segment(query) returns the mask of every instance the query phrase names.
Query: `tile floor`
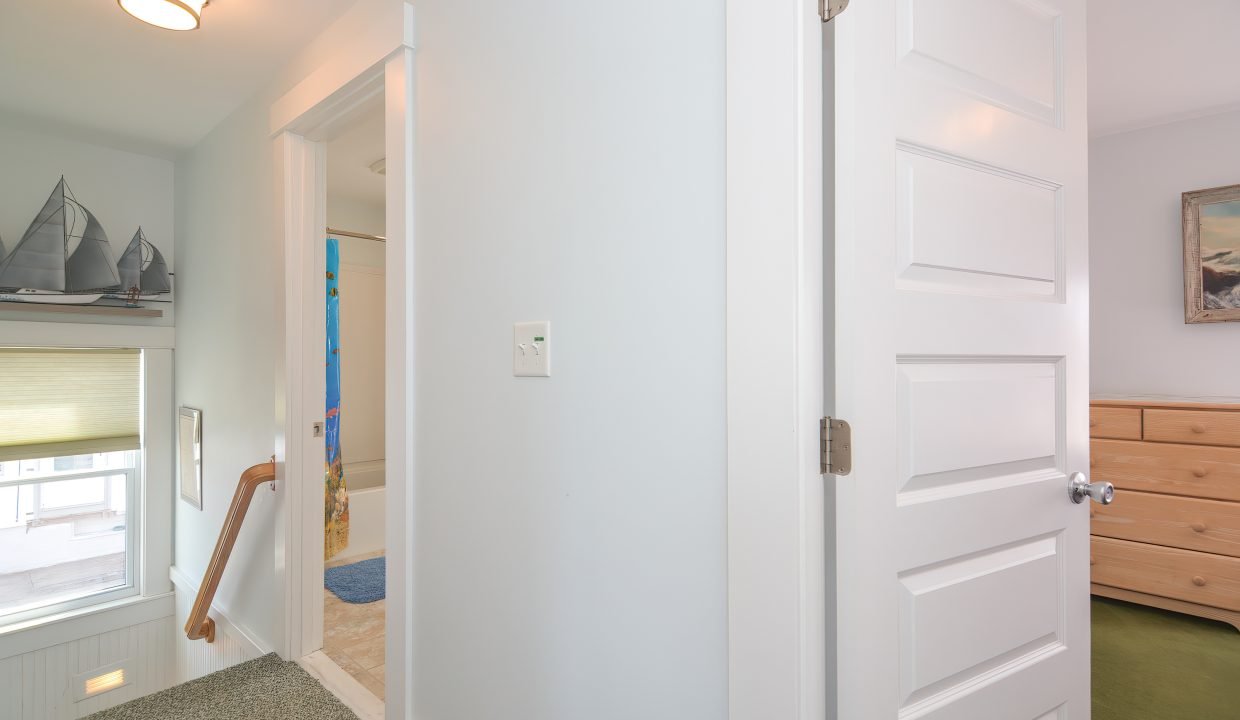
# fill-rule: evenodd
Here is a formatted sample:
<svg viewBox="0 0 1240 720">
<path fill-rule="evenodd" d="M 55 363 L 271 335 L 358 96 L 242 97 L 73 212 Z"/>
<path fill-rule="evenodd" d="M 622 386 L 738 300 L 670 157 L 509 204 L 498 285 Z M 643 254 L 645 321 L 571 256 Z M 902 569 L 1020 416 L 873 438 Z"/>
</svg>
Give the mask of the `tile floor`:
<svg viewBox="0 0 1240 720">
<path fill-rule="evenodd" d="M 380 699 L 384 699 L 385 645 L 385 600 L 363 604 L 353 604 L 344 602 L 324 588 L 324 653 Z M 326 567 L 332 567 L 348 564 L 371 558 L 383 556 L 383 551 L 327 562 Z"/>
</svg>

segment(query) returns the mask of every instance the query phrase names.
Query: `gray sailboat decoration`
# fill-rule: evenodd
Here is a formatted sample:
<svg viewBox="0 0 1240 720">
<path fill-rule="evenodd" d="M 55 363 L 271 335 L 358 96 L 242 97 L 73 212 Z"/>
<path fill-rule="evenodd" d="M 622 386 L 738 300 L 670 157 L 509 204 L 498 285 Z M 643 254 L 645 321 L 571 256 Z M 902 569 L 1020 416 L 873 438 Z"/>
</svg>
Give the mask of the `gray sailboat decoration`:
<svg viewBox="0 0 1240 720">
<path fill-rule="evenodd" d="M 167 264 L 159 250 L 148 241 L 141 227 L 139 227 L 117 263 L 120 279 L 121 292 L 133 299 L 140 297 L 148 297 L 171 292 L 171 284 Z"/>
<path fill-rule="evenodd" d="M 62 177 L 41 210 L 16 246 L 0 262 L 0 301 L 66 304 L 89 304 L 100 299 L 104 294 L 119 291 L 121 287 L 120 277 L 110 244 L 102 227 L 93 214 L 76 200 Z M 80 224 L 85 224 L 80 234 L 75 233 Z"/>
</svg>

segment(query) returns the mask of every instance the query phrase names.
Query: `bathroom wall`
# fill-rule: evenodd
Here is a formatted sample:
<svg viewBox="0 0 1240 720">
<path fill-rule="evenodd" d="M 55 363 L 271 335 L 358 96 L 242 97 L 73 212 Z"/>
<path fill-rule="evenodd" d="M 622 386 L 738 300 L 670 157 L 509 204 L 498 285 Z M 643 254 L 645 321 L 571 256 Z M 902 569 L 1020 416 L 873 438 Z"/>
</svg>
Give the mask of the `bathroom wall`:
<svg viewBox="0 0 1240 720">
<path fill-rule="evenodd" d="M 385 243 L 335 234 L 340 247 L 341 381 L 341 445 L 346 482 L 351 492 L 384 486 L 384 401 Z M 377 105 L 339 137 L 328 140 L 327 227 L 380 236 L 385 234 L 385 209 L 382 197 L 384 176 L 369 172 L 368 165 L 383 154 L 382 105 Z M 380 498 L 358 497 L 351 505 L 353 530 L 382 525 L 382 504 Z M 375 544 L 350 538 L 350 551 Z M 373 504 L 378 513 L 367 512 Z"/>
</svg>

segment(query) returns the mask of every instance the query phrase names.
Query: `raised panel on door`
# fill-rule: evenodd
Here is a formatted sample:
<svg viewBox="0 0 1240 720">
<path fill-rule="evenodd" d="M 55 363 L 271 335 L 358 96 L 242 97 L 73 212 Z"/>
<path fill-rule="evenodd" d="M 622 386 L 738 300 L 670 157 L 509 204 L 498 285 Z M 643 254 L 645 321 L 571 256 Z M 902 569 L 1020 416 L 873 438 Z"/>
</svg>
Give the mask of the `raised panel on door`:
<svg viewBox="0 0 1240 720">
<path fill-rule="evenodd" d="M 947 693 L 1010 670 L 1016 664 L 1027 661 L 1063 644 L 1063 579 L 1058 536 L 1033 539 L 900 573 L 901 712 L 907 713 L 930 704 Z M 1003 612 L 986 612 L 991 608 L 1003 608 Z"/>
<path fill-rule="evenodd" d="M 998 489 L 1006 486 L 1061 476 L 1059 418 L 1062 413 L 1058 395 L 1058 361 L 983 358 L 901 358 L 898 363 L 898 388 L 897 393 L 902 487 L 897 496 L 898 506 Z M 990 442 L 979 444 L 973 439 L 998 427 L 1003 430 Z"/>
<path fill-rule="evenodd" d="M 1054 126 L 1062 125 L 1062 17 L 1054 7 L 1031 0 L 899 0 L 899 55 L 906 65 L 924 71 L 938 81 L 952 84 L 986 102 Z"/>
<path fill-rule="evenodd" d="M 900 288 L 1015 297 L 1056 298 L 1062 286 L 1062 230 L 1060 219 L 1061 188 L 1054 183 L 924 147 L 902 144 L 897 151 L 897 235 Z"/>
</svg>

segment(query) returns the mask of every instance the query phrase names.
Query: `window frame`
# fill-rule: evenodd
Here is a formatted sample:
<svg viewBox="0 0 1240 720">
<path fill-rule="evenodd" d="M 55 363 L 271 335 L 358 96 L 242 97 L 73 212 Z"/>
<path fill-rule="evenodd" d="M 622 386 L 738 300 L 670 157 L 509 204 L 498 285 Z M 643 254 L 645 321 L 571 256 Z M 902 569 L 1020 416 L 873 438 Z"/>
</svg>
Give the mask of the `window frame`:
<svg viewBox="0 0 1240 720">
<path fill-rule="evenodd" d="M 0 610 L 0 629 L 10 626 L 95 605 L 132 597 L 141 594 L 143 497 L 143 471 L 144 447 L 134 451 L 134 462 L 132 468 L 107 468 L 85 471 L 52 472 L 39 475 L 0 480 L 0 487 L 15 487 L 89 478 L 110 478 L 122 475 L 126 477 L 125 522 L 125 584 L 115 587 L 107 588 L 49 603 L 9 612 Z M 39 513 L 36 498 L 35 517 Z"/>
<path fill-rule="evenodd" d="M 54 625 L 124 604 L 170 597 L 172 592 L 171 574 L 172 560 L 175 470 L 174 465 L 174 392 L 173 359 L 175 332 L 171 326 L 96 325 L 52 322 L 0 321 L 0 334 L 6 347 L 89 348 L 133 348 L 141 350 L 140 409 L 140 446 L 137 451 L 137 489 L 132 500 L 132 512 L 140 529 L 132 534 L 135 548 L 130 554 L 133 564 L 130 587 L 90 595 L 58 605 L 58 612 L 46 606 L 20 620 L 15 612 L 0 618 L 0 639 L 16 632 L 36 632 L 41 636 Z"/>
</svg>

